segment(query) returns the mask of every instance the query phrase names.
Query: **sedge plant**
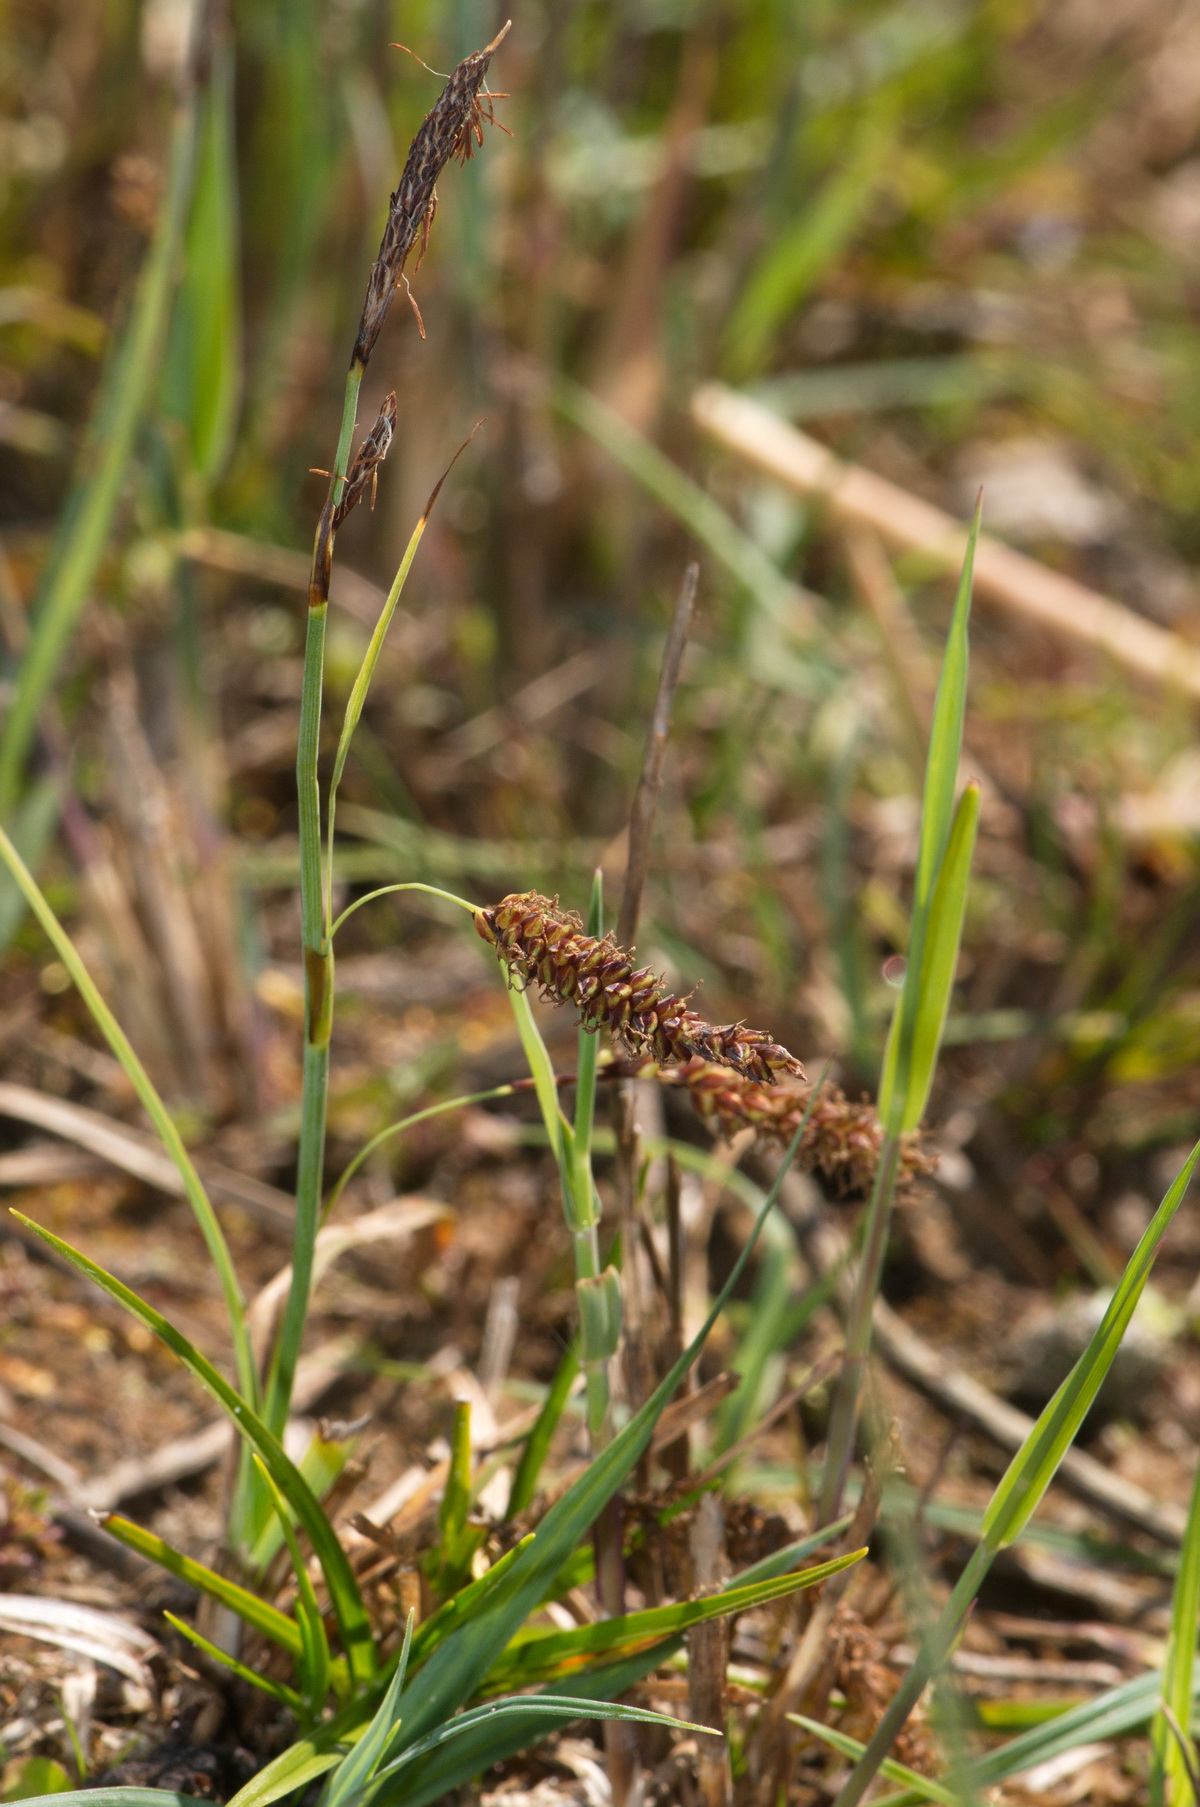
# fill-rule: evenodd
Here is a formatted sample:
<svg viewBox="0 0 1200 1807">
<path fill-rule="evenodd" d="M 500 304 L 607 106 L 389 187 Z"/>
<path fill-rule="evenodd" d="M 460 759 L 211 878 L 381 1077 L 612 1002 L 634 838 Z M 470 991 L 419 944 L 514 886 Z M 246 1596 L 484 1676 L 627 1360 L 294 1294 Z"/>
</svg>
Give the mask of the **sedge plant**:
<svg viewBox="0 0 1200 1807">
<path fill-rule="evenodd" d="M 360 385 L 407 257 L 429 222 L 435 181 L 454 155 L 468 155 L 491 111 L 485 76 L 500 39 L 458 65 L 420 131 L 392 202 L 349 363 L 341 430 L 314 544 L 297 765 L 306 1015 L 296 1218 L 289 1294 L 264 1372 L 256 1368 L 239 1281 L 216 1213 L 168 1111 L 9 835 L 0 828 L 0 858 L 64 964 L 178 1168 L 225 1297 L 234 1356 L 232 1380 L 155 1307 L 62 1238 L 28 1227 L 160 1339 L 229 1417 L 243 1449 L 229 1536 L 244 1572 L 231 1578 L 116 1514 L 105 1519 L 110 1532 L 229 1611 L 268 1661 L 219 1647 L 176 1622 L 204 1654 L 293 1715 L 295 1739 L 238 1793 L 233 1807 L 263 1807 L 323 1779 L 323 1807 L 419 1807 L 574 1717 L 660 1718 L 613 1702 L 678 1649 L 689 1627 L 781 1598 L 844 1570 L 862 1551 L 798 1567 L 845 1528 L 839 1512 L 896 1176 L 928 1095 L 957 953 L 978 803 L 972 786 L 954 803 L 965 694 L 970 559 L 959 591 L 931 738 L 908 970 L 888 1045 L 880 1104 L 883 1134 L 826 1473 L 825 1528 L 706 1596 L 563 1630 L 535 1622 L 545 1603 L 565 1596 L 588 1566 L 591 1530 L 649 1448 L 656 1426 L 746 1269 L 790 1163 L 812 1127 L 816 1091 L 808 1099 L 750 1235 L 699 1331 L 643 1405 L 618 1429 L 610 1422 L 606 1368 L 620 1333 L 617 1278 L 602 1265 L 592 1152 L 598 1030 L 609 1027 L 632 1053 L 689 1072 L 721 1065 L 753 1088 L 799 1077 L 799 1063 L 763 1032 L 705 1024 L 604 934 L 598 885 L 587 928 L 530 893 L 489 910 L 416 881 L 387 886 L 333 917 L 331 882 L 335 797 L 388 627 L 429 514 L 418 523 L 349 697 L 330 786 L 322 796 L 320 759 L 325 625 L 335 538 L 348 513 L 373 487 L 399 421 L 392 397 L 352 458 Z M 580 1329 L 521 1452 L 508 1505 L 518 1541 L 490 1559 L 487 1532 L 470 1514 L 479 1490 L 466 1412 L 458 1413 L 435 1541 L 425 1561 L 435 1609 L 397 1642 L 377 1623 L 320 1493 L 329 1464 L 293 1462 L 282 1444 L 309 1307 L 318 1231 L 358 1162 L 323 1194 L 335 937 L 355 910 L 387 891 L 431 891 L 468 911 L 507 969 L 531 1078 L 558 1167 L 575 1256 Z M 949 1651 L 990 1562 L 1026 1525 L 1105 1376 L 1196 1162 L 1196 1151 L 1140 1242 L 1088 1350 L 1035 1427 L 992 1499 L 975 1553 L 870 1744 L 861 1750 L 840 1801 L 850 1807 L 873 1782 L 912 1703 Z M 578 1368 L 583 1372 L 593 1455 L 583 1472 L 538 1516 L 538 1477 Z M 529 1006 L 529 983 L 581 1009 L 574 1120 L 560 1111 L 558 1081 Z M 187 1798 L 157 1790 L 99 1789 L 85 1796 L 96 1807 L 157 1807 Z M 1142 1714 L 1185 1706 L 1183 1641 L 1166 1685 L 1139 1698 Z M 268 1550 L 286 1552 L 291 1584 L 277 1602 L 261 1584 Z M 419 1112 L 373 1137 L 373 1147 L 429 1113 Z"/>
<path fill-rule="evenodd" d="M 499 40 L 458 66 L 418 135 L 392 204 L 351 358 L 341 432 L 314 549 L 297 764 L 306 1005 L 302 1116 L 291 1278 L 282 1323 L 263 1373 L 256 1366 L 244 1299 L 218 1216 L 168 1110 L 10 836 L 0 827 L 0 860 L 61 959 L 178 1169 L 223 1292 L 235 1357 L 231 1380 L 162 1313 L 68 1242 L 30 1224 L 44 1242 L 160 1338 L 229 1417 L 243 1450 L 228 1537 L 243 1572 L 237 1579 L 174 1549 L 164 1539 L 115 1513 L 105 1519 L 111 1534 L 226 1609 L 259 1651 L 275 1650 L 291 1674 L 214 1643 L 179 1618 L 171 1621 L 207 1658 L 292 1713 L 299 1737 L 237 1795 L 238 1807 L 262 1807 L 325 1775 L 325 1807 L 416 1807 L 573 1717 L 662 1720 L 612 1702 L 677 1648 L 691 1625 L 778 1599 L 838 1572 L 864 1553 L 857 1550 L 805 1569 L 798 1566 L 824 1539 L 809 1540 L 701 1599 L 613 1617 L 565 1634 L 528 1624 L 545 1602 L 567 1591 L 590 1552 L 589 1531 L 647 1449 L 659 1416 L 688 1371 L 745 1267 L 808 1119 L 801 1123 L 745 1247 L 701 1330 L 647 1402 L 615 1436 L 608 1421 L 605 1366 L 618 1336 L 615 1275 L 600 1267 L 596 1197 L 590 1155 L 598 1025 L 582 1030 L 575 1122 L 557 1112 L 557 1082 L 523 992 L 513 991 L 534 1085 L 556 1143 L 577 1257 L 580 1339 L 595 1457 L 584 1472 L 509 1551 L 489 1563 L 470 1509 L 482 1477 L 472 1470 L 468 1415 L 459 1411 L 436 1540 L 425 1566 L 439 1604 L 393 1648 L 389 1628 L 374 1625 L 356 1573 L 320 1497 L 337 1466 L 322 1453 L 297 1465 L 282 1443 L 308 1310 L 318 1227 L 351 1175 L 347 1171 L 323 1201 L 324 1136 L 336 934 L 364 898 L 333 918 L 330 861 L 336 792 L 387 629 L 429 514 L 418 523 L 350 695 L 323 813 L 319 763 L 325 622 L 334 539 L 349 510 L 372 488 L 396 427 L 393 397 L 351 459 L 358 391 L 406 256 L 428 220 L 436 177 L 455 153 L 466 154 L 490 112 L 484 76 Z M 510 1499 L 510 1516 L 530 1509 L 552 1432 L 575 1376 L 571 1353 L 524 1447 Z M 287 1552 L 291 1606 L 276 1604 L 258 1584 L 276 1550 Z M 90 1791 L 96 1806 L 130 1807 L 130 1790 Z M 466 900 L 437 892 L 472 913 L 477 927 L 487 914 Z M 182 1799 L 163 1791 L 138 1791 L 146 1803 Z M 413 881 L 385 891 L 436 889 Z M 592 925 L 599 932 L 601 901 L 597 887 Z"/>
</svg>

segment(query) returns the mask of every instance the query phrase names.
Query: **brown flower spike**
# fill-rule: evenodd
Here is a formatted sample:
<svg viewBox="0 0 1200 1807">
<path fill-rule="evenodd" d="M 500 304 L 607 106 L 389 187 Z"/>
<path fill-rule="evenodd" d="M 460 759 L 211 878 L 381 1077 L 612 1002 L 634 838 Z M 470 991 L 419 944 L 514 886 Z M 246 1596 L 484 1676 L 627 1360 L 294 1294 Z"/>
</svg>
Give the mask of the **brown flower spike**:
<svg viewBox="0 0 1200 1807">
<path fill-rule="evenodd" d="M 812 1087 L 789 1079 L 775 1084 L 759 1084 L 710 1063 L 694 1060 L 661 1077 L 683 1084 L 704 1121 L 715 1134 L 728 1137 L 748 1128 L 788 1145 L 803 1119 L 812 1095 Z M 867 1101 L 850 1101 L 838 1087 L 825 1085 L 818 1093 L 797 1153 L 800 1166 L 820 1173 L 840 1196 L 867 1194 L 875 1177 L 885 1131 L 874 1109 Z M 897 1182 L 905 1189 L 936 1165 L 936 1158 L 922 1147 L 919 1132 L 903 1138 Z"/>
<path fill-rule="evenodd" d="M 544 996 L 578 1007 L 582 1022 L 589 1028 L 607 1027 L 634 1053 L 648 1053 L 660 1064 L 682 1064 L 694 1060 L 718 1064 L 751 1080 L 769 1084 L 784 1075 L 804 1079 L 802 1064 L 764 1032 L 738 1025 L 710 1025 L 687 1007 L 686 1000 L 668 992 L 650 968 L 635 968 L 632 956 L 609 935 L 600 941 L 586 934 L 578 917 L 536 893 L 512 894 L 494 908 L 475 912 L 476 931 L 494 946 L 501 961 L 523 984 L 536 983 Z"/>
<path fill-rule="evenodd" d="M 413 140 L 397 189 L 390 198 L 389 213 L 378 256 L 370 276 L 352 362 L 365 366 L 381 330 L 395 290 L 419 233 L 427 232 L 436 208 L 435 184 L 448 161 L 457 154 L 466 160 L 475 142 L 482 143 L 482 122 L 492 120 L 490 97 L 481 93 L 492 57 L 510 27 L 506 24 L 489 45 L 458 64 Z"/>
</svg>

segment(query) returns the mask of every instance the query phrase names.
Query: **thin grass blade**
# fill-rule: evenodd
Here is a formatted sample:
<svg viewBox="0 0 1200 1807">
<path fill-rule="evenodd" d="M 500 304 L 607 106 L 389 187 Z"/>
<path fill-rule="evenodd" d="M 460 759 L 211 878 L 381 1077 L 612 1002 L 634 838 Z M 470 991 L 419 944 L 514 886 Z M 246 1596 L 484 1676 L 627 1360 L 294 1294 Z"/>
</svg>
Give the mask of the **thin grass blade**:
<svg viewBox="0 0 1200 1807">
<path fill-rule="evenodd" d="M 377 1670 L 369 1621 L 350 1564 L 322 1507 L 275 1437 L 211 1364 L 180 1331 L 138 1295 L 83 1254 L 51 1232 L 14 1212 L 14 1216 L 83 1274 L 133 1314 L 171 1349 L 230 1417 L 242 1437 L 253 1446 L 307 1534 L 321 1567 L 353 1679 L 368 1683 Z"/>
<path fill-rule="evenodd" d="M 937 1062 L 957 966 L 979 811 L 980 792 L 977 785 L 968 785 L 959 801 L 929 907 L 906 1077 L 901 1099 L 901 1133 L 915 1129 L 923 1118 Z"/>
<path fill-rule="evenodd" d="M 860 1549 L 805 1570 L 799 1570 L 771 1580 L 727 1589 L 712 1595 L 606 1619 L 568 1631 L 535 1627 L 511 1645 L 487 1677 L 487 1688 L 513 1689 L 552 1679 L 577 1669 L 591 1658 L 631 1655 L 644 1646 L 679 1634 L 697 1624 L 751 1609 L 820 1583 L 861 1560 L 867 1551 Z"/>
<path fill-rule="evenodd" d="M 239 1679 L 263 1692 L 298 1715 L 303 1716 L 305 1703 L 295 1690 L 250 1668 L 229 1653 L 212 1643 L 190 1624 L 169 1611 L 164 1611 L 163 1616 L 176 1631 L 201 1651 L 214 1663 L 228 1670 Z"/>
<path fill-rule="evenodd" d="M 102 1527 L 126 1546 L 230 1609 L 247 1624 L 298 1658 L 302 1649 L 300 1631 L 294 1620 L 250 1591 L 176 1550 L 155 1534 L 116 1514 L 101 1518 Z"/>
<path fill-rule="evenodd" d="M 510 1520 L 520 1515 L 531 1503 L 536 1492 L 539 1477 L 555 1432 L 580 1370 L 578 1338 L 571 1342 L 563 1355 L 540 1413 L 526 1440 L 513 1481 L 505 1516 Z"/>
<path fill-rule="evenodd" d="M 909 1792 L 908 1798 L 936 1802 L 942 1807 L 962 1807 L 963 1797 L 933 1780 L 892 1759 L 887 1759 L 881 1767 L 881 1774 L 893 1781 L 903 1784 Z M 789 1713 L 786 1718 L 841 1754 L 857 1761 L 866 1747 L 851 1736 L 798 1713 Z"/>
<path fill-rule="evenodd" d="M 250 1405 L 258 1402 L 258 1383 L 243 1299 L 232 1258 L 214 1209 L 175 1122 L 128 1039 L 98 989 L 74 945 L 4 829 L 0 827 L 0 857 L 41 926 L 133 1088 L 179 1175 L 221 1286 L 233 1344 L 239 1390 Z"/>
<path fill-rule="evenodd" d="M 1195 1794 L 1186 1759 L 1167 1715 L 1172 1714 L 1177 1726 L 1187 1729 L 1191 1722 L 1192 1684 L 1200 1619 L 1200 1470 L 1198 1466 L 1173 1593 L 1171 1626 L 1162 1678 L 1161 1703 L 1152 1732 L 1151 1802 L 1163 1799 L 1164 1782 L 1171 1807 L 1194 1807 Z"/>
</svg>

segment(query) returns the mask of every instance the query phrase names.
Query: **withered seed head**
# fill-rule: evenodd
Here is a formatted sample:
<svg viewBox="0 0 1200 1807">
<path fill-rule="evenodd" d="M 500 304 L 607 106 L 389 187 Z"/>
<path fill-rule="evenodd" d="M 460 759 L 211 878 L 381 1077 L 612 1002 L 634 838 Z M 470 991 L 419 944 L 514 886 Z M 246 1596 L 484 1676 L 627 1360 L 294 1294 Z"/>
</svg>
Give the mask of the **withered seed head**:
<svg viewBox="0 0 1200 1807">
<path fill-rule="evenodd" d="M 684 1063 L 695 1059 L 716 1064 L 766 1084 L 786 1074 L 803 1080 L 802 1064 L 765 1033 L 740 1024 L 710 1025 L 688 1008 L 685 999 L 668 992 L 650 968 L 635 968 L 632 956 L 609 935 L 600 941 L 586 934 L 578 917 L 536 893 L 511 894 L 493 909 L 475 911 L 476 931 L 495 948 L 500 959 L 522 983 L 537 983 L 543 996 L 576 1006 L 587 1028 L 608 1027 L 632 1052 L 650 1054 L 659 1064 Z"/>
<path fill-rule="evenodd" d="M 685 1085 L 702 1118 L 715 1133 L 729 1137 L 748 1127 L 781 1143 L 789 1144 L 809 1106 L 813 1088 L 792 1079 L 763 1085 L 704 1061 L 694 1060 L 680 1066 L 673 1075 L 662 1075 Z M 838 1087 L 823 1086 L 813 1107 L 796 1156 L 801 1167 L 819 1172 L 839 1195 L 862 1195 L 871 1190 L 884 1137 L 883 1126 L 870 1103 L 850 1101 Z M 937 1160 L 923 1146 L 917 1131 L 903 1139 L 897 1181 L 903 1189 L 934 1168 Z"/>
<path fill-rule="evenodd" d="M 368 488 L 374 486 L 379 466 L 387 456 L 394 434 L 397 417 L 396 393 L 392 392 L 385 398 L 374 426 L 361 444 L 348 472 L 341 499 L 333 515 L 333 528 L 336 532 L 356 506 Z"/>
<path fill-rule="evenodd" d="M 482 143 L 482 121 L 491 114 L 481 106 L 480 94 L 493 54 L 509 29 L 508 24 L 485 49 L 466 58 L 453 71 L 438 99 L 414 137 L 397 189 L 390 198 L 389 214 L 377 259 L 370 276 L 352 362 L 366 366 L 384 321 L 409 253 L 435 207 L 435 184 L 448 161 L 457 154 L 469 157 L 473 138 Z"/>
</svg>

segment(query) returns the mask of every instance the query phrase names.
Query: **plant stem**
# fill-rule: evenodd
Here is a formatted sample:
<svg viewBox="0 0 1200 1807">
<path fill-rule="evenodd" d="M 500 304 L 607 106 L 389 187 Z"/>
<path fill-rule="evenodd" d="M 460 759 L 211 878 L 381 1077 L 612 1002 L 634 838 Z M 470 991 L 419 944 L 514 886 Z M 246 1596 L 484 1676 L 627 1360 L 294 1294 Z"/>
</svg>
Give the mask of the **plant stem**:
<svg viewBox="0 0 1200 1807">
<path fill-rule="evenodd" d="M 280 1434 L 286 1423 L 308 1308 L 316 1236 L 320 1225 L 327 1107 L 329 1050 L 333 1000 L 333 957 L 327 931 L 322 857 L 319 764 L 326 618 L 333 547 L 333 516 L 346 476 L 363 368 L 356 359 L 348 372 L 340 434 L 328 494 L 316 532 L 309 596 L 296 775 L 298 797 L 301 918 L 306 1003 L 302 1101 L 291 1283 L 273 1359 L 267 1391 L 266 1420 L 273 1433 Z"/>
<path fill-rule="evenodd" d="M 900 1137 L 890 1132 L 884 1139 L 865 1222 L 863 1246 L 847 1329 L 843 1363 L 831 1416 L 822 1489 L 819 1522 L 823 1526 L 838 1517 L 854 1447 L 860 1397 L 871 1337 L 873 1309 L 879 1290 L 897 1178 L 900 1149 Z"/>
</svg>

